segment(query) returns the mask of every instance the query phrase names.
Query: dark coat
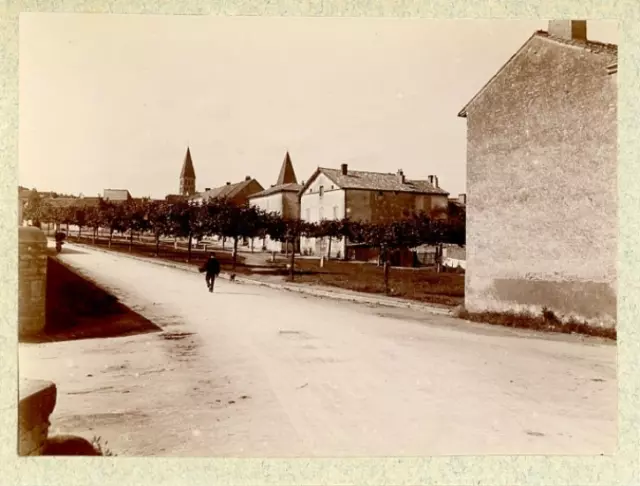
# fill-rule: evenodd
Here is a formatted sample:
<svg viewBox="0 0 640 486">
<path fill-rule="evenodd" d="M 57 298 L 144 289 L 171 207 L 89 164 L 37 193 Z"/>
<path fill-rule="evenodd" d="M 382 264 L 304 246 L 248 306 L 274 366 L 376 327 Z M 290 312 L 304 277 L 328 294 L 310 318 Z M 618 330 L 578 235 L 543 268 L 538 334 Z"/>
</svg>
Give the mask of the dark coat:
<svg viewBox="0 0 640 486">
<path fill-rule="evenodd" d="M 208 275 L 213 275 L 217 276 L 220 272 L 220 264 L 218 260 L 214 257 L 207 260 L 201 268 L 201 272 L 205 272 Z"/>
</svg>

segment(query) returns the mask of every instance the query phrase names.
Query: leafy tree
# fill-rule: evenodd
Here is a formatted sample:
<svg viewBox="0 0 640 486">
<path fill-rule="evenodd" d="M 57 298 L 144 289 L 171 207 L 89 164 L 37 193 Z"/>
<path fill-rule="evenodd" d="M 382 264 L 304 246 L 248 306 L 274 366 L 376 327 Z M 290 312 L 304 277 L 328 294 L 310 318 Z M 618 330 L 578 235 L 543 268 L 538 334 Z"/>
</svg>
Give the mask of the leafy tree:
<svg viewBox="0 0 640 486">
<path fill-rule="evenodd" d="M 41 222 L 43 214 L 43 202 L 41 197 L 37 190 L 33 189 L 30 192 L 27 200 L 24 207 L 23 216 L 25 220 L 31 221 L 31 225 L 39 228 L 41 226 Z"/>
<path fill-rule="evenodd" d="M 56 217 L 59 223 L 66 225 L 66 231 L 69 235 L 69 225 L 74 223 L 75 217 L 75 204 L 70 205 L 60 206 L 56 209 Z"/>
<path fill-rule="evenodd" d="M 147 209 L 148 201 L 141 201 L 131 200 L 126 202 L 121 206 L 122 212 L 122 224 L 125 230 L 129 231 L 129 250 L 131 253 L 133 246 L 134 231 L 143 232 L 149 228 Z"/>
<path fill-rule="evenodd" d="M 96 243 L 97 235 L 100 228 L 103 224 L 103 209 L 104 201 L 100 200 L 98 206 L 91 206 L 87 207 L 86 214 L 86 223 L 92 230 L 92 241 L 94 245 Z"/>
<path fill-rule="evenodd" d="M 145 217 L 149 228 L 154 235 L 156 248 L 155 255 L 157 258 L 159 255 L 160 237 L 171 235 L 171 225 L 169 221 L 169 216 L 170 206 L 164 201 L 152 201 L 145 206 Z"/>
<path fill-rule="evenodd" d="M 87 209 L 84 205 L 80 204 L 75 204 L 70 207 L 70 214 L 71 222 L 78 227 L 78 239 L 82 238 L 81 237 L 82 229 L 86 225 L 88 221 L 87 214 Z"/>
<path fill-rule="evenodd" d="M 109 201 L 104 201 L 101 207 L 102 222 L 109 231 L 108 245 L 110 249 L 112 245 L 112 240 L 114 232 L 124 232 L 126 224 L 126 216 L 124 212 L 123 204 L 116 203 Z"/>
<path fill-rule="evenodd" d="M 296 244 L 302 236 L 312 236 L 318 234 L 318 225 L 297 219 L 282 218 L 281 216 L 275 213 L 270 213 L 266 218 L 267 231 L 270 237 L 274 240 L 283 242 L 291 246 L 290 261 L 290 280 L 293 281 L 294 279 Z"/>
<path fill-rule="evenodd" d="M 328 244 L 327 259 L 331 259 L 331 253 L 332 243 L 333 239 L 342 239 L 341 225 L 341 221 L 335 220 L 322 220 L 317 226 L 314 232 L 314 236 L 322 238 L 328 238 Z"/>
<path fill-rule="evenodd" d="M 218 207 L 217 230 L 222 237 L 233 239 L 233 252 L 232 269 L 235 270 L 237 263 L 238 242 L 240 238 L 252 238 L 256 236 L 264 225 L 264 218 L 262 214 L 258 209 L 251 205 L 239 205 L 227 200 L 221 200 L 217 202 Z"/>
<path fill-rule="evenodd" d="M 176 238 L 188 238 L 188 252 L 187 261 L 191 261 L 192 251 L 192 243 L 194 237 L 199 237 L 205 234 L 207 230 L 206 226 L 206 222 L 201 220 L 202 206 L 184 201 L 180 201 L 169 205 L 168 217 L 169 233 Z"/>
</svg>

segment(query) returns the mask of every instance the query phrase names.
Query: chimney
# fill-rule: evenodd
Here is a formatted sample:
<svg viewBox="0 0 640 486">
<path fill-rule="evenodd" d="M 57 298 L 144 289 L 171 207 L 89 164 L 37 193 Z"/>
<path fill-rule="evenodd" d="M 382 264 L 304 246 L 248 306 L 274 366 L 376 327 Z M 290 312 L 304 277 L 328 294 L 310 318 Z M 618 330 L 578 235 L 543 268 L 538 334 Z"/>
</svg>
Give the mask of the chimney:
<svg viewBox="0 0 640 486">
<path fill-rule="evenodd" d="M 428 178 L 428 182 L 433 186 L 436 188 L 440 188 L 439 187 L 438 177 L 434 175 L 429 175 Z"/>
<path fill-rule="evenodd" d="M 466 205 L 466 203 L 467 199 L 466 194 L 459 194 L 458 199 L 460 204 Z"/>
<path fill-rule="evenodd" d="M 341 171 L 342 175 L 347 175 L 348 171 L 348 166 L 345 162 L 345 164 L 341 164 Z"/>
<path fill-rule="evenodd" d="M 587 24 L 586 20 L 550 20 L 548 26 L 548 33 L 553 36 L 567 40 L 587 41 Z"/>
<path fill-rule="evenodd" d="M 230 182 L 226 182 L 226 185 L 230 185 L 231 183 Z"/>
<path fill-rule="evenodd" d="M 398 183 L 403 184 L 405 183 L 405 176 L 402 169 L 399 169 L 397 172 Z"/>
<path fill-rule="evenodd" d="M 205 192 L 207 192 L 211 190 L 211 188 L 205 188 Z"/>
<path fill-rule="evenodd" d="M 251 176 L 248 175 L 245 177 L 245 181 L 249 181 L 251 180 Z"/>
</svg>

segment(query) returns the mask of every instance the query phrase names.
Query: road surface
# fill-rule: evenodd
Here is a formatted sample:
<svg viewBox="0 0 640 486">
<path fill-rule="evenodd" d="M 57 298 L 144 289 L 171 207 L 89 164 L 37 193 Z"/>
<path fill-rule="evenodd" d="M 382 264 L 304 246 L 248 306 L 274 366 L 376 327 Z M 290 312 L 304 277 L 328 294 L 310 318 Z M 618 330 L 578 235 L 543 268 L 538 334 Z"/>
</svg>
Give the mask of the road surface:
<svg viewBox="0 0 640 486">
<path fill-rule="evenodd" d="M 59 400 L 52 419 L 54 432 L 75 433 L 87 437 L 100 436 L 117 455 L 240 456 L 276 457 L 495 454 L 608 454 L 615 450 L 617 431 L 616 345 L 592 338 L 536 335 L 405 310 L 387 310 L 219 280 L 214 294 L 208 293 L 202 275 L 67 244 L 60 258 L 117 295 L 123 302 L 162 328 L 162 332 L 123 337 L 20 346 L 20 370 L 24 376 L 53 380 L 59 387 Z"/>
</svg>

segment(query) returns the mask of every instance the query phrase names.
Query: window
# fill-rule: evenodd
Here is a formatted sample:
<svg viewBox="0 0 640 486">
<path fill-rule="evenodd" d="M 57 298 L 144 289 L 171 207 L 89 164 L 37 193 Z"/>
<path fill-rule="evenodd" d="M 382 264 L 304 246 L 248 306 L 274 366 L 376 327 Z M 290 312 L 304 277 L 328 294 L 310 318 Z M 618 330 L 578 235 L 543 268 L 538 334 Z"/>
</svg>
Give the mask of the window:
<svg viewBox="0 0 640 486">
<path fill-rule="evenodd" d="M 320 186 L 319 189 L 319 193 L 320 197 L 322 197 L 324 193 L 324 186 Z"/>
<path fill-rule="evenodd" d="M 338 219 L 338 208 L 339 207 L 335 206 L 333 208 L 333 219 L 336 220 Z"/>
<path fill-rule="evenodd" d="M 325 218 L 324 217 L 323 207 L 320 207 L 319 210 L 319 221 L 321 221 Z"/>
</svg>

